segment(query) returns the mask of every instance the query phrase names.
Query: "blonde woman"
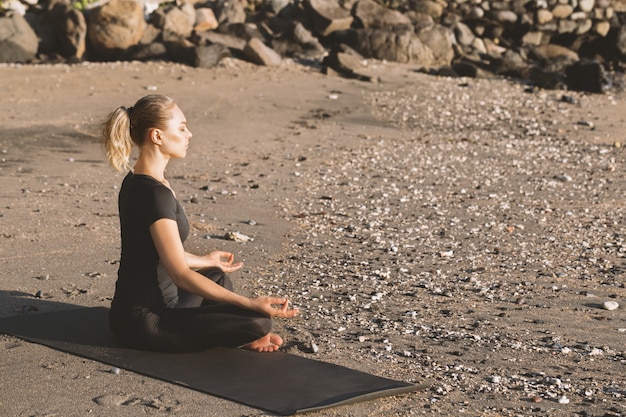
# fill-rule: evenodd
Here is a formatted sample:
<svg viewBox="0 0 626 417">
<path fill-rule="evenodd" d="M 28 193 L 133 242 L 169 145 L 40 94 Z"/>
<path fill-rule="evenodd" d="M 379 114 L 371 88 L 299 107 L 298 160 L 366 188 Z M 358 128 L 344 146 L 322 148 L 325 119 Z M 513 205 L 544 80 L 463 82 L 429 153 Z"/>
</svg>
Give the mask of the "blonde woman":
<svg viewBox="0 0 626 417">
<path fill-rule="evenodd" d="M 121 229 L 121 257 L 115 292 L 110 311 L 110 328 L 118 340 L 126 346 L 140 349 L 164 351 L 196 351 L 218 346 L 238 347 L 261 352 L 277 351 L 283 342 L 281 337 L 270 332 L 272 317 L 292 318 L 297 314 L 297 310 L 288 308 L 288 299 L 265 297 L 250 298 L 235 293 L 227 273 L 240 269 L 243 264 L 234 262 L 234 254 L 217 250 L 200 257 L 184 251 L 183 243 L 189 232 L 189 225 L 183 210 L 164 175 L 167 164 L 172 158 L 184 158 L 192 136 L 183 113 L 171 97 L 160 95 L 147 95 L 129 108 L 119 107 L 108 116 L 103 129 L 105 147 L 110 164 L 120 172 L 128 172 L 122 183 L 118 200 Z M 133 144 L 139 147 L 139 156 L 133 168 L 128 165 Z"/>
</svg>

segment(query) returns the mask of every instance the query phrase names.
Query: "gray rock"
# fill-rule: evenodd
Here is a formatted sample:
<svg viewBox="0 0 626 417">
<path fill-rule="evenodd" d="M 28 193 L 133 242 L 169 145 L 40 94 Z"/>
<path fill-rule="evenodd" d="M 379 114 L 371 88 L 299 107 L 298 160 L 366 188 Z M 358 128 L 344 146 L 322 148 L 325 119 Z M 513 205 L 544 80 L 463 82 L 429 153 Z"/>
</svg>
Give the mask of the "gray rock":
<svg viewBox="0 0 626 417">
<path fill-rule="evenodd" d="M 246 44 L 243 50 L 243 53 L 250 61 L 260 65 L 269 66 L 278 66 L 282 61 L 281 56 L 275 51 L 266 45 L 258 38 L 251 38 Z"/>
<path fill-rule="evenodd" d="M 299 22 L 295 24 L 291 23 L 291 27 L 287 30 L 284 30 L 280 36 L 272 40 L 272 48 L 278 52 L 283 56 L 302 58 L 320 58 L 325 54 L 326 50 L 316 37 Z"/>
<path fill-rule="evenodd" d="M 412 11 L 425 14 L 430 16 L 435 19 L 439 19 L 443 14 L 443 9 L 442 5 L 437 2 L 429 0 L 416 0 L 410 2 L 409 7 Z"/>
<path fill-rule="evenodd" d="M 353 29 L 349 34 L 347 39 L 347 44 L 365 57 L 404 63 L 414 63 L 426 68 L 432 68 L 435 64 L 435 58 L 433 52 L 411 31 L 405 30 L 391 31 L 379 29 Z"/>
<path fill-rule="evenodd" d="M 460 44 L 466 46 L 472 45 L 476 37 L 468 26 L 461 22 L 457 22 L 453 28 L 456 40 Z"/>
<path fill-rule="evenodd" d="M 372 77 L 366 73 L 366 67 L 364 64 L 365 59 L 359 53 L 345 45 L 337 45 L 336 47 L 332 48 L 328 55 L 324 58 L 323 63 L 325 66 L 325 73 L 329 75 L 336 74 L 348 78 L 353 78 L 365 81 L 372 81 Z"/>
<path fill-rule="evenodd" d="M 423 43 L 426 46 L 432 51 L 434 61 L 433 65 L 440 66 L 450 65 L 454 56 L 453 42 L 452 41 L 453 36 L 450 29 L 440 25 L 436 25 L 431 29 L 420 32 L 417 36 Z"/>
<path fill-rule="evenodd" d="M 229 34 L 208 31 L 206 32 L 197 33 L 195 37 L 196 43 L 199 45 L 204 45 L 221 44 L 226 46 L 232 50 L 242 52 L 246 45 L 246 40 Z"/>
<path fill-rule="evenodd" d="M 202 45 L 221 44 L 226 46 L 232 50 L 236 50 L 242 52 L 246 44 L 246 40 L 238 37 L 227 34 L 220 33 L 211 31 L 201 32 L 203 33 L 196 34 L 196 43 Z"/>
<path fill-rule="evenodd" d="M 10 16 L 0 17 L 0 62 L 10 63 L 14 62 L 18 62 L 22 63 L 27 62 L 35 58 L 38 48 L 38 39 L 35 33 L 23 16 L 14 13 Z"/>
<path fill-rule="evenodd" d="M 352 8 L 352 15 L 361 23 L 364 28 L 387 28 L 402 27 L 406 28 L 412 26 L 412 22 L 408 17 L 397 11 L 382 6 L 373 0 L 359 0 Z"/>
<path fill-rule="evenodd" d="M 124 58 L 128 60 L 146 61 L 150 61 L 159 60 L 165 61 L 169 59 L 169 55 L 166 47 L 163 43 L 159 42 L 153 42 L 146 44 L 140 43 L 128 49 L 126 54 Z"/>
<path fill-rule="evenodd" d="M 201 68 L 208 68 L 216 66 L 222 59 L 231 56 L 230 50 L 225 45 L 219 44 L 212 44 L 214 45 L 200 46 L 194 48 L 193 66 Z"/>
</svg>

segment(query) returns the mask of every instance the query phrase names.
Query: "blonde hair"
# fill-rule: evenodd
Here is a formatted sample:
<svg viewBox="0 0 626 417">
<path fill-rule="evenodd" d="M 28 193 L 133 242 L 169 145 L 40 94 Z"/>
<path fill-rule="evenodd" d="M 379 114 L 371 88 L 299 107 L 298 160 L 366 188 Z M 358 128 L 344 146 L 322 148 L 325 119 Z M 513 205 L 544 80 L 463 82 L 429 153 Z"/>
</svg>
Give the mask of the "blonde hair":
<svg viewBox="0 0 626 417">
<path fill-rule="evenodd" d="M 103 125 L 102 131 L 106 153 L 109 162 L 118 172 L 127 172 L 130 168 L 129 162 L 133 143 L 141 147 L 151 129 L 165 129 L 168 121 L 172 116 L 171 110 L 176 104 L 172 98 L 163 95 L 153 94 L 139 99 L 131 108 L 120 106 L 108 115 Z"/>
</svg>

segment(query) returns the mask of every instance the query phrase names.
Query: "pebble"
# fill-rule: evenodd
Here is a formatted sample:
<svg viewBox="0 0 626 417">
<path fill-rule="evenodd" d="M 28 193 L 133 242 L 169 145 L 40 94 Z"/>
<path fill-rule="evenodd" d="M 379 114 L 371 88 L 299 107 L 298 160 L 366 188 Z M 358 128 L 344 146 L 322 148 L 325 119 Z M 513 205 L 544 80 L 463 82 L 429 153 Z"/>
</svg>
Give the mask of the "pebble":
<svg viewBox="0 0 626 417">
<path fill-rule="evenodd" d="M 313 342 L 311 342 L 311 349 L 313 353 L 318 353 L 319 349 L 318 345 Z"/>
<path fill-rule="evenodd" d="M 242 243 L 249 242 L 253 241 L 253 238 L 239 232 L 227 232 L 225 235 L 225 239 L 228 240 Z"/>
<path fill-rule="evenodd" d="M 471 400 L 465 415 L 496 415 L 495 407 L 502 407 L 502 398 L 527 398 L 527 402 L 556 402 L 562 397 L 577 402 L 589 383 L 578 378 L 581 366 L 593 373 L 595 412 L 605 404 L 615 405 L 624 398 L 606 391 L 621 360 L 619 353 L 575 342 L 552 318 L 570 314 L 561 311 L 582 298 L 573 288 L 620 288 L 621 282 L 617 274 L 626 246 L 621 219 L 626 213 L 620 194 L 618 172 L 603 170 L 608 165 L 623 166 L 626 155 L 611 148 L 610 154 L 600 152 L 605 146 L 580 139 L 589 129 L 574 126 L 579 119 L 555 92 L 523 92 L 522 87 L 498 83 L 498 89 L 485 89 L 480 80 L 470 80 L 460 89 L 458 81 L 432 78 L 433 88 L 407 86 L 393 92 L 372 93 L 369 97 L 376 118 L 401 128 L 403 137 L 363 134 L 357 146 L 337 146 L 320 137 L 315 146 L 305 148 L 309 164 L 299 165 L 297 178 L 289 165 L 283 168 L 285 179 L 296 189 L 296 196 L 279 203 L 285 218 L 298 226 L 287 242 L 289 254 L 278 273 L 269 267 L 259 280 L 266 289 L 281 292 L 303 307 L 303 330 L 325 335 L 332 351 L 321 351 L 321 357 L 361 360 L 391 376 L 437 381 L 432 397 L 449 412 L 458 398 Z M 588 330 L 596 346 L 612 346 L 617 334 L 597 326 Z M 528 404 L 509 408 L 502 415 L 526 415 Z M 545 372 L 515 372 L 527 362 L 544 368 Z M 572 319 L 584 320 L 588 310 L 583 306 L 571 309 Z M 499 349 L 508 359 L 481 361 Z M 573 91 L 566 101 L 589 99 Z M 571 376 L 558 369 L 572 368 Z M 454 399 L 444 397 L 454 391 Z"/>
<path fill-rule="evenodd" d="M 116 367 L 112 367 L 110 370 L 110 374 L 111 373 L 115 375 L 118 375 L 120 373 L 120 369 Z"/>
<path fill-rule="evenodd" d="M 611 311 L 615 310 L 619 308 L 619 304 L 617 302 L 613 301 L 605 301 L 603 304 L 603 308 L 606 310 Z"/>
<path fill-rule="evenodd" d="M 570 399 L 565 396 L 563 396 L 559 398 L 558 401 L 559 404 L 568 404 L 570 403 Z"/>
</svg>

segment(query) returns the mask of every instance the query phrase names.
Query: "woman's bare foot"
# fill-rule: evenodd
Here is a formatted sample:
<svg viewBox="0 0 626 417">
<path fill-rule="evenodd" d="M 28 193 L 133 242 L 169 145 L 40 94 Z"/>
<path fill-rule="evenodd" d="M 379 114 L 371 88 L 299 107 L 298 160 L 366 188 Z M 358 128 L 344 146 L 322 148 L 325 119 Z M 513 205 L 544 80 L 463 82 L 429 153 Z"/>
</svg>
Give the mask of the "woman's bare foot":
<svg viewBox="0 0 626 417">
<path fill-rule="evenodd" d="M 273 352 L 279 349 L 279 347 L 283 344 L 283 340 L 278 334 L 269 333 L 268 334 L 248 344 L 241 346 L 242 349 L 245 349 L 260 352 Z"/>
</svg>

